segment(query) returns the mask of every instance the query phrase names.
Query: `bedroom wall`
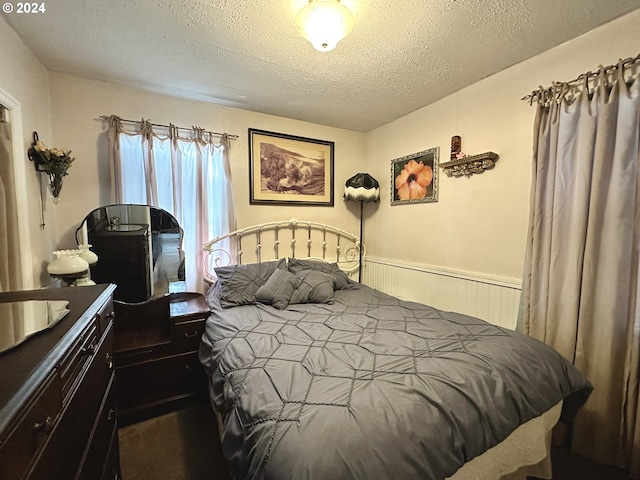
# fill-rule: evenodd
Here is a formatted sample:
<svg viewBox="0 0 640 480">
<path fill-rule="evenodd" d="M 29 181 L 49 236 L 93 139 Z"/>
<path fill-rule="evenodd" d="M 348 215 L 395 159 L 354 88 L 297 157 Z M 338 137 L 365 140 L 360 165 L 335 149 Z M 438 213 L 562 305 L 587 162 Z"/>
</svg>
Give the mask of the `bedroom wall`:
<svg viewBox="0 0 640 480">
<path fill-rule="evenodd" d="M 51 251 L 55 249 L 57 237 L 57 220 L 56 211 L 48 196 L 45 197 L 44 228 L 41 228 L 40 194 L 38 178 L 33 166 L 26 156 L 26 152 L 31 145 L 33 131 L 37 131 L 40 139 L 49 145 L 51 141 L 49 89 L 48 72 L 24 45 L 22 41 L 8 25 L 4 19 L 0 17 L 0 72 L 0 89 L 16 101 L 19 105 L 22 121 L 20 126 L 22 131 L 20 142 L 21 152 L 14 156 L 15 165 L 22 178 L 25 191 L 21 191 L 20 220 L 25 225 L 29 241 L 23 243 L 24 250 L 23 255 L 27 257 L 26 271 L 23 275 L 25 288 L 39 287 L 50 283 L 50 278 L 45 272 L 46 265 L 51 258 Z M 2 259 L 1 261 L 17 262 L 17 259 Z"/>
<path fill-rule="evenodd" d="M 197 125 L 209 130 L 234 134 L 240 137 L 232 142 L 230 156 L 235 204 L 239 227 L 275 220 L 298 218 L 330 223 L 351 232 L 358 232 L 358 210 L 352 205 L 346 205 L 342 198 L 344 181 L 364 167 L 365 134 L 201 102 L 189 101 L 96 81 L 91 81 L 57 73 L 50 73 L 53 135 L 55 142 L 72 150 L 76 160 L 65 182 L 60 202 L 58 206 L 59 246 L 68 248 L 75 243 L 74 236 L 75 229 L 87 213 L 99 205 L 110 203 L 110 183 L 106 136 L 101 122 L 95 120 L 101 115 L 115 114 L 123 118 L 132 119 L 146 118 L 161 124 L 172 123 L 181 126 Z M 248 127 L 335 142 L 335 180 L 334 207 L 317 207 L 249 206 L 249 186 Z"/>
<path fill-rule="evenodd" d="M 369 207 L 365 238 L 369 257 L 374 263 L 365 276 L 367 283 L 392 293 L 447 309 L 460 309 L 459 297 L 468 289 L 488 283 L 496 286 L 498 296 L 519 288 L 524 258 L 530 193 L 533 121 L 536 109 L 520 99 L 540 85 L 547 86 L 554 80 L 569 81 L 580 74 L 640 53 L 640 41 L 637 33 L 640 11 L 636 11 L 567 43 L 472 85 L 440 101 L 366 134 L 366 168 L 381 184 L 382 201 L 378 208 Z M 440 162 L 449 161 L 450 141 L 452 135 L 462 136 L 462 150 L 469 155 L 492 151 L 501 155 L 494 169 L 471 177 L 452 178 L 439 171 L 439 202 L 390 206 L 390 160 L 433 147 L 440 147 Z M 469 305 L 467 312 L 492 320 L 482 304 L 490 301 L 487 293 L 478 293 L 475 307 Z M 500 323 L 515 323 L 517 302 L 510 293 L 506 318 Z M 431 287 L 443 275 L 449 279 L 458 279 L 445 293 Z M 401 279 L 390 285 L 391 279 Z"/>
<path fill-rule="evenodd" d="M 553 79 L 568 80 L 600 63 L 609 64 L 621 57 L 637 55 L 640 45 L 633 30 L 640 17 L 637 11 L 557 48 L 482 81 L 451 96 L 371 132 L 363 134 L 199 102 L 192 102 L 130 88 L 47 72 L 4 21 L 0 20 L 0 66 L 3 72 L 0 86 L 22 102 L 25 152 L 31 142 L 31 132 L 36 129 L 45 143 L 69 147 L 78 158 L 65 182 L 60 203 L 56 207 L 47 200 L 45 216 L 46 229 L 40 231 L 37 176 L 28 174 L 28 212 L 32 241 L 33 272 L 42 285 L 49 280 L 44 270 L 53 249 L 72 246 L 74 230 L 84 215 L 94 207 L 109 202 L 108 173 L 102 124 L 94 120 L 100 115 L 114 113 L 126 118 L 149 118 L 158 123 L 196 124 L 205 128 L 238 134 L 240 138 L 232 144 L 231 159 L 239 226 L 285 217 L 308 217 L 332 223 L 355 233 L 358 229 L 358 206 L 341 200 L 343 180 L 360 170 L 370 171 L 381 183 L 383 201 L 378 205 L 365 205 L 365 238 L 370 258 L 384 269 L 375 278 L 412 278 L 411 285 L 397 285 L 398 294 L 426 301 L 421 283 L 428 277 L 403 275 L 407 267 L 433 277 L 442 274 L 465 281 L 470 279 L 510 287 L 519 286 L 527 225 L 533 109 L 519 99 L 538 85 L 548 85 Z M 248 172 L 247 131 L 250 127 L 336 141 L 335 208 L 250 206 L 248 202 Z M 390 207 L 389 160 L 439 145 L 442 162 L 448 158 L 451 135 L 461 134 L 463 151 L 473 154 L 490 150 L 501 154 L 495 170 L 468 178 L 450 178 L 440 174 L 439 203 Z M 386 275 L 384 268 L 395 269 L 394 276 Z M 33 168 L 25 157 L 26 169 Z M 454 295 L 460 288 L 452 287 Z"/>
</svg>

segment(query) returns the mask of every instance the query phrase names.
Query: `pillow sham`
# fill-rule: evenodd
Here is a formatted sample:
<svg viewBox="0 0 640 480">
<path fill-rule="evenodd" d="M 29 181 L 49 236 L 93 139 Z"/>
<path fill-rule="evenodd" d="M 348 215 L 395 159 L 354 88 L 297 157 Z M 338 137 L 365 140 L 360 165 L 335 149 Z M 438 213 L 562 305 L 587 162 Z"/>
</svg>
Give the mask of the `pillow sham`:
<svg viewBox="0 0 640 480">
<path fill-rule="evenodd" d="M 269 304 L 279 309 L 283 309 L 287 307 L 294 291 L 299 286 L 301 279 L 294 274 L 284 269 L 277 268 L 271 275 L 264 285 L 263 285 L 255 292 L 255 300 L 267 304 Z"/>
<path fill-rule="evenodd" d="M 255 293 L 269 278 L 277 268 L 286 269 L 286 259 L 282 259 L 265 262 L 214 268 L 217 277 L 216 286 L 216 290 L 222 307 L 227 308 L 235 306 L 251 304 L 255 301 Z"/>
<path fill-rule="evenodd" d="M 307 269 L 296 272 L 295 276 L 299 278 L 300 282 L 299 286 L 295 289 L 288 304 L 317 303 L 325 303 L 332 304 L 334 300 L 334 294 L 335 280 L 332 275 L 316 270 Z"/>
<path fill-rule="evenodd" d="M 335 289 L 340 290 L 350 288 L 351 284 L 351 281 L 345 272 L 342 271 L 336 263 L 329 263 L 317 260 L 312 260 L 289 258 L 288 261 L 288 268 L 290 272 L 295 273 L 304 270 L 310 269 L 329 274 L 335 278 Z"/>
</svg>

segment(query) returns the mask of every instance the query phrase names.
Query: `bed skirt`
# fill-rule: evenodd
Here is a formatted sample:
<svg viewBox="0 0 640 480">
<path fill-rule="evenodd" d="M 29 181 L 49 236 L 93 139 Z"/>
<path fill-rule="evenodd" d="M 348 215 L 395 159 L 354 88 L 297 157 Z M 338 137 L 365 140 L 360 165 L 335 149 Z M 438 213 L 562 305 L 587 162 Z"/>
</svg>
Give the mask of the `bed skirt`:
<svg viewBox="0 0 640 480">
<path fill-rule="evenodd" d="M 474 459 L 468 462 L 447 480 L 526 480 L 528 475 L 546 479 L 552 479 L 552 470 L 550 452 L 552 430 L 558 421 L 560 415 L 563 401 L 561 401 L 539 417 L 535 418 L 520 426 L 502 442 Z"/>
<path fill-rule="evenodd" d="M 474 459 L 468 462 L 453 475 L 445 480 L 527 480 L 528 475 L 543 479 L 552 479 L 552 469 L 550 453 L 552 429 L 559 420 L 563 402 L 561 401 L 539 417 L 535 418 L 520 426 L 502 442 Z M 223 424 L 221 416 L 216 409 L 212 408 L 215 414 L 219 432 L 223 432 Z"/>
</svg>

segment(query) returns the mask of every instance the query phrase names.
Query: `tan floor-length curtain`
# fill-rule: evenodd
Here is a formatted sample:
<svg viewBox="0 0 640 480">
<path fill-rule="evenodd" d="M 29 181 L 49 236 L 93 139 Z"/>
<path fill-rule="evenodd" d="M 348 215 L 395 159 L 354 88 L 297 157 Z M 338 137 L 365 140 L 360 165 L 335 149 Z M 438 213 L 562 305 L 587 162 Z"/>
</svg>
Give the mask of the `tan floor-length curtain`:
<svg viewBox="0 0 640 480">
<path fill-rule="evenodd" d="M 10 112 L 0 105 L 0 291 L 18 290 L 21 284 L 20 259 L 20 249 L 18 231 L 15 183 L 13 179 L 13 160 L 11 140 L 11 132 L 9 120 Z"/>
<path fill-rule="evenodd" d="M 582 85 L 558 86 L 553 92 L 555 98 L 539 101 L 534 128 L 534 162 L 530 220 L 519 328 L 552 346 L 577 366 L 595 386 L 594 392 L 575 418 L 572 441 L 572 450 L 597 461 L 631 469 L 634 478 L 640 477 L 640 423 L 638 397 L 640 318 L 638 289 L 640 232 L 640 80 L 630 74 L 624 75 L 622 62 L 611 72 L 598 74 L 595 87 L 589 92 L 587 81 Z"/>
<path fill-rule="evenodd" d="M 13 149 L 11 143 L 10 112 L 0 105 L 0 292 L 15 290 L 19 290 L 22 284 L 19 259 L 20 253 L 17 218 L 17 209 L 15 189 L 15 183 L 13 179 Z M 0 336 L 3 340 L 2 344 L 8 346 L 15 337 L 22 334 L 23 325 L 14 314 L 16 306 L 6 305 L 0 315 Z"/>
</svg>

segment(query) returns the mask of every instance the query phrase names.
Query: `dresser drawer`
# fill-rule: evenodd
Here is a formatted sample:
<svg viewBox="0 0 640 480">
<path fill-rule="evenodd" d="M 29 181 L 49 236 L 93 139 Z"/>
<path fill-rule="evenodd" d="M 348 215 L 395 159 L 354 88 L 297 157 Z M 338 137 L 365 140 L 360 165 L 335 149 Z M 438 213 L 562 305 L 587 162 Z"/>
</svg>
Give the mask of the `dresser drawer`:
<svg viewBox="0 0 640 480">
<path fill-rule="evenodd" d="M 99 335 L 103 336 L 106 331 L 109 324 L 115 317 L 113 305 L 113 301 L 110 300 L 100 309 L 97 315 L 98 321 Z"/>
<path fill-rule="evenodd" d="M 99 410 L 103 402 L 108 385 L 113 375 L 113 365 L 109 358 L 113 351 L 112 341 L 113 329 L 109 328 L 97 351 L 87 357 L 90 362 L 87 369 L 83 370 L 77 385 L 67 405 L 63 407 L 62 416 L 53 429 L 46 449 L 41 456 L 36 466 L 27 478 L 30 480 L 72 480 L 84 458 L 84 453 L 91 437 Z"/>
<path fill-rule="evenodd" d="M 77 383 L 80 379 L 82 370 L 91 360 L 96 351 L 98 340 L 98 331 L 96 322 L 94 319 L 77 339 L 69 350 L 67 354 L 61 361 L 59 367 L 62 386 L 62 394 L 64 402 L 73 391 Z"/>
<path fill-rule="evenodd" d="M 107 452 L 107 457 L 100 480 L 119 480 L 122 478 L 120 472 L 119 444 L 118 439 L 118 429 L 114 427 Z"/>
<path fill-rule="evenodd" d="M 15 427 L 10 430 L 8 438 L 4 439 L 0 445 L 0 479 L 22 479 L 41 448 L 46 442 L 58 419 L 62 406 L 62 402 L 60 390 L 60 378 L 55 370 L 47 379 L 26 408 L 23 415 L 19 419 Z"/>
<path fill-rule="evenodd" d="M 101 478 L 104 467 L 108 460 L 109 450 L 113 435 L 116 430 L 116 407 L 115 384 L 115 375 L 112 374 L 107 391 L 97 417 L 87 445 L 80 470 L 76 476 L 76 480 L 95 480 Z"/>
<path fill-rule="evenodd" d="M 176 323 L 174 326 L 175 344 L 176 352 L 190 352 L 198 350 L 201 337 L 205 329 L 205 318 L 187 322 Z"/>
</svg>

